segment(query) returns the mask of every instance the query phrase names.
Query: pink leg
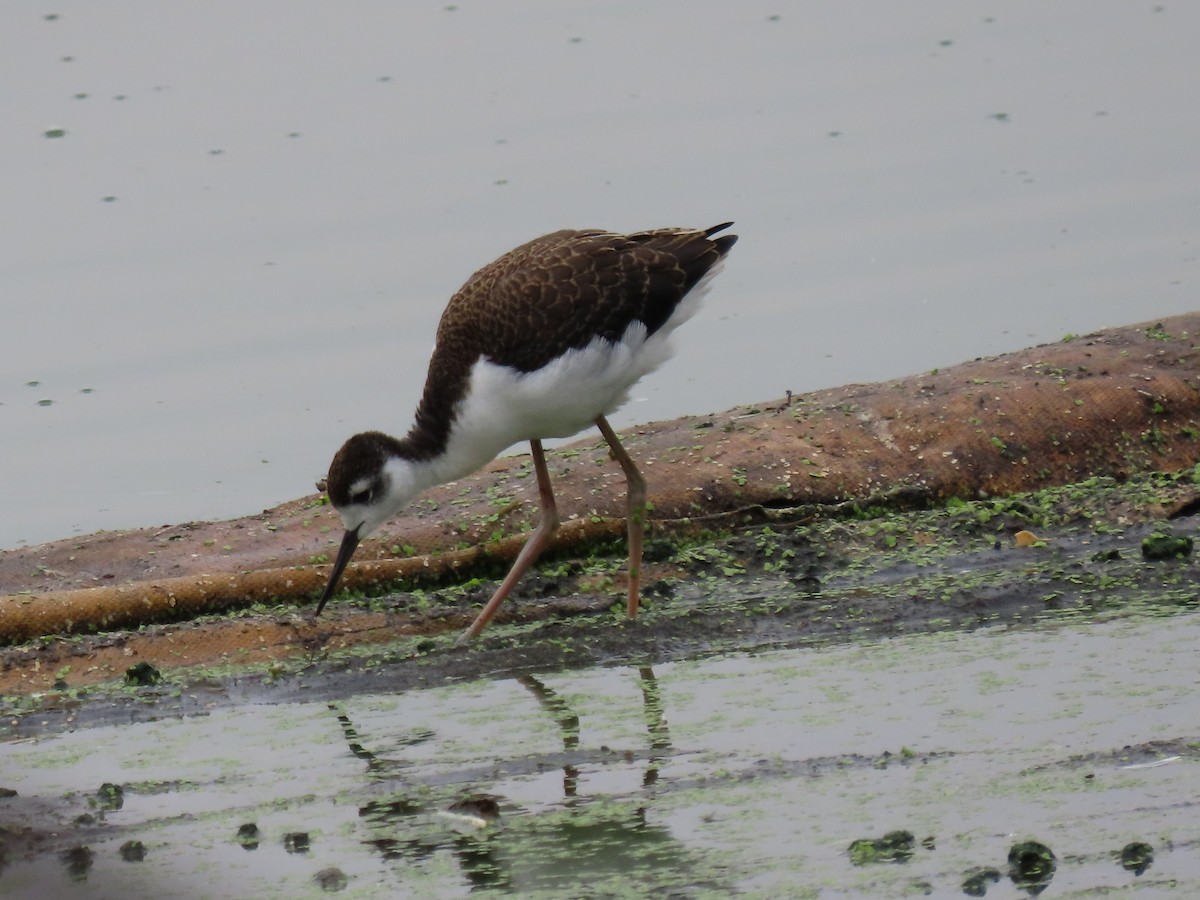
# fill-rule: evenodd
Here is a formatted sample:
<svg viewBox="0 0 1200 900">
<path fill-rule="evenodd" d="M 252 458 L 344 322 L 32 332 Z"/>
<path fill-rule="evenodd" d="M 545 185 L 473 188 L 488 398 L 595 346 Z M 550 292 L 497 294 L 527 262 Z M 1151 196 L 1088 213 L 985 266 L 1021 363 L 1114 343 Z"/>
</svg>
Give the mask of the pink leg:
<svg viewBox="0 0 1200 900">
<path fill-rule="evenodd" d="M 623 448 L 617 436 L 604 417 L 596 418 L 596 424 L 609 445 L 615 458 L 625 473 L 627 481 L 627 522 L 629 562 L 627 618 L 635 618 L 639 607 L 639 592 L 646 507 L 646 494 L 645 481 L 631 458 Z"/>
<path fill-rule="evenodd" d="M 544 549 L 558 528 L 559 520 L 542 446 L 540 440 L 531 440 L 532 457 L 539 489 L 542 517 L 538 527 L 530 536 L 507 575 L 485 607 L 481 611 L 466 632 L 459 639 L 458 644 L 465 644 L 478 636 L 494 616 L 501 604 Z"/>
</svg>

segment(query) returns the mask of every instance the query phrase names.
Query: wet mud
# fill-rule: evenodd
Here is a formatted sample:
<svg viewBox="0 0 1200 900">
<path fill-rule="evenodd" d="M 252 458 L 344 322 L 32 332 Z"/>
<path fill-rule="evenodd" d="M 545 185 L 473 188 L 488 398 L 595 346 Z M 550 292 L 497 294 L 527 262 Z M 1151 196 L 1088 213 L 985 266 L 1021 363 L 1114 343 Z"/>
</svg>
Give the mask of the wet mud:
<svg viewBox="0 0 1200 900">
<path fill-rule="evenodd" d="M 258 606 L 239 615 L 101 635 L 54 638 L 0 650 L 0 696 L 6 697 L 4 730 L 14 735 L 98 721 L 124 721 L 211 709 L 222 704 L 312 698 L 335 699 L 377 689 L 402 690 L 527 671 L 675 660 L 699 655 L 1083 617 L 1095 618 L 1132 609 L 1192 610 L 1200 606 L 1200 574 L 1189 544 L 1200 505 L 1200 471 L 1101 479 L 1044 491 L 903 513 L 849 505 L 839 518 L 747 524 L 731 533 L 687 540 L 655 539 L 648 548 L 643 611 L 634 622 L 623 619 L 621 545 L 586 559 L 550 559 L 525 581 L 489 630 L 468 647 L 455 641 L 495 586 L 491 579 L 338 601 L 321 619 L 289 606 Z M 89 703 L 93 691 L 105 699 Z"/>
</svg>

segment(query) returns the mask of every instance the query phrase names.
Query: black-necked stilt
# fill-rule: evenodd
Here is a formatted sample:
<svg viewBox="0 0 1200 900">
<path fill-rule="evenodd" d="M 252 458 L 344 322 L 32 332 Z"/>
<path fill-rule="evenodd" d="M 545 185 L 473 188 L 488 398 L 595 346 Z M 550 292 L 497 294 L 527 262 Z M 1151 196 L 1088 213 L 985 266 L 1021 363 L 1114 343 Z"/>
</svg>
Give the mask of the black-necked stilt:
<svg viewBox="0 0 1200 900">
<path fill-rule="evenodd" d="M 346 530 L 327 586 L 315 611 L 319 615 L 360 541 L 426 488 L 468 475 L 517 442 L 529 440 L 539 489 L 542 518 L 503 581 L 462 638 L 467 641 L 480 633 L 559 526 L 541 440 L 570 436 L 595 423 L 627 477 L 629 572 L 627 616 L 637 615 L 646 489 L 641 475 L 604 417 L 626 402 L 631 386 L 670 357 L 669 334 L 693 313 L 737 236 L 713 236 L 733 224 L 728 222 L 705 230 L 665 228 L 624 235 L 594 230 L 563 230 L 535 239 L 507 253 L 475 273 L 451 299 L 440 321 L 424 390 L 410 433 L 399 439 L 376 431 L 353 435 L 333 457 L 326 484 L 329 497 L 342 519 Z"/>
</svg>

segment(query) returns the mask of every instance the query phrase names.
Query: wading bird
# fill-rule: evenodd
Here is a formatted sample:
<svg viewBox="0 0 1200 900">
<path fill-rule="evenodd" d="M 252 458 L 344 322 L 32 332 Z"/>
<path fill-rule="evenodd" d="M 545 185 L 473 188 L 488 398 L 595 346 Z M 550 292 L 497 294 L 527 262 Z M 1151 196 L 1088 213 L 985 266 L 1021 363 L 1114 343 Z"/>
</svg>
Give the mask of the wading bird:
<svg viewBox="0 0 1200 900">
<path fill-rule="evenodd" d="M 702 230 L 667 228 L 623 234 L 594 230 L 561 230 L 518 246 L 475 273 L 450 300 L 440 320 L 424 390 L 410 431 L 401 439 L 376 431 L 355 434 L 335 453 L 326 482 L 329 497 L 346 530 L 326 588 L 315 612 L 319 615 L 361 540 L 427 488 L 466 477 L 515 443 L 529 440 L 539 493 L 542 518 L 502 582 L 461 640 L 475 638 L 551 539 L 559 521 L 541 440 L 570 436 L 595 424 L 627 478 L 628 618 L 637 613 L 646 499 L 644 480 L 605 418 L 626 401 L 633 385 L 671 356 L 670 333 L 693 314 L 737 236 L 719 235 L 731 222 Z"/>
</svg>

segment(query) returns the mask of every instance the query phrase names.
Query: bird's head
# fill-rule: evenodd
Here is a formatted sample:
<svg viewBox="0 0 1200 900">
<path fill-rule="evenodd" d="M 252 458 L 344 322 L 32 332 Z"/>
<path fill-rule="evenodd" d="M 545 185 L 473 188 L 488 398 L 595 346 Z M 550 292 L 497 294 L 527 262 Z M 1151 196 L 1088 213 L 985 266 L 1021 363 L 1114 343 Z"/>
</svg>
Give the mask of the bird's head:
<svg viewBox="0 0 1200 900">
<path fill-rule="evenodd" d="M 394 438 L 379 432 L 367 432 L 353 435 L 336 453 L 331 463 L 325 486 L 331 503 L 341 517 L 345 530 L 329 581 L 316 609 L 318 616 L 325 604 L 335 591 L 338 581 L 360 542 L 407 503 L 414 492 L 405 476 L 406 464 L 395 452 L 397 443 Z"/>
</svg>

